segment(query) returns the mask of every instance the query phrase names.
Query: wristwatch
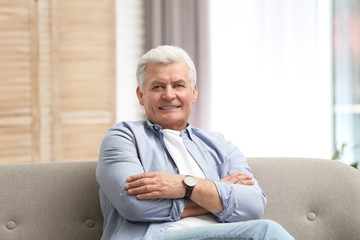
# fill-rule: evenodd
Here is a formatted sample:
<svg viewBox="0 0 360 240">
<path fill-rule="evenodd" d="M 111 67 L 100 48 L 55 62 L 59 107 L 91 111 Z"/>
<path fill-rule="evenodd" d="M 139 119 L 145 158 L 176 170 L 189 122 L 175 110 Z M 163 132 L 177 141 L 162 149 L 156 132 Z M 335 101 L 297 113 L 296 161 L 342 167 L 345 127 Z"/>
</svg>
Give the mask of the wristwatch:
<svg viewBox="0 0 360 240">
<path fill-rule="evenodd" d="M 186 176 L 184 180 L 184 183 L 186 187 L 186 192 L 184 197 L 185 199 L 189 199 L 191 197 L 193 189 L 194 188 L 196 184 L 196 180 L 193 176 L 187 175 Z"/>
</svg>

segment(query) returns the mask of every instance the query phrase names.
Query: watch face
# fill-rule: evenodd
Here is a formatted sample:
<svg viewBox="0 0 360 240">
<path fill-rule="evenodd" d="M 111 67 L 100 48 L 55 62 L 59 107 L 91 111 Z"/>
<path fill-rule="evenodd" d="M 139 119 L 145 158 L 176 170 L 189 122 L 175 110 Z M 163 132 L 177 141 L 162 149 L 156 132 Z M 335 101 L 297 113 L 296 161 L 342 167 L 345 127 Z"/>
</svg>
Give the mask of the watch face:
<svg viewBox="0 0 360 240">
<path fill-rule="evenodd" d="M 190 176 L 186 176 L 184 180 L 185 184 L 190 187 L 194 187 L 196 185 L 196 181 L 194 177 Z"/>
</svg>

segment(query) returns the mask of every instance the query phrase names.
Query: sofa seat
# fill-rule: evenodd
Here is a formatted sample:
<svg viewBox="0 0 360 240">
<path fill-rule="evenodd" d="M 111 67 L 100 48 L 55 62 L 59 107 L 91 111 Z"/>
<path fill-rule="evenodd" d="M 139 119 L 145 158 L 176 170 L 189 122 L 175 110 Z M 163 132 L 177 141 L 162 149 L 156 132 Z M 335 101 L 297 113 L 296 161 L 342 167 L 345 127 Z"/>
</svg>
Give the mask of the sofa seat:
<svg viewBox="0 0 360 240">
<path fill-rule="evenodd" d="M 96 240 L 101 239 L 103 219 L 99 205 L 98 186 L 95 177 L 96 162 L 64 162 L 60 163 L 47 163 L 0 165 L 0 239 L 9 240 Z M 295 158 L 248 158 L 251 169 L 267 196 L 268 201 L 263 218 L 276 220 L 281 224 L 298 240 L 356 240 L 360 239 L 360 172 L 350 166 L 330 160 Z"/>
</svg>

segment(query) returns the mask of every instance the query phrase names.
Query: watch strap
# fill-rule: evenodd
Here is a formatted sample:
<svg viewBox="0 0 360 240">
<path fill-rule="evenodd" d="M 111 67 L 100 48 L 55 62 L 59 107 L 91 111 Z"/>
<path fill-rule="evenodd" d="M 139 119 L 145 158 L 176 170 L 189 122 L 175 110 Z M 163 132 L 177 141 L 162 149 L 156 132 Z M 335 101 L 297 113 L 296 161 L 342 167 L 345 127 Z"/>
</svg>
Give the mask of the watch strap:
<svg viewBox="0 0 360 240">
<path fill-rule="evenodd" d="M 190 187 L 186 185 L 186 192 L 184 197 L 185 199 L 189 199 L 191 197 L 193 189 L 193 187 Z"/>
</svg>

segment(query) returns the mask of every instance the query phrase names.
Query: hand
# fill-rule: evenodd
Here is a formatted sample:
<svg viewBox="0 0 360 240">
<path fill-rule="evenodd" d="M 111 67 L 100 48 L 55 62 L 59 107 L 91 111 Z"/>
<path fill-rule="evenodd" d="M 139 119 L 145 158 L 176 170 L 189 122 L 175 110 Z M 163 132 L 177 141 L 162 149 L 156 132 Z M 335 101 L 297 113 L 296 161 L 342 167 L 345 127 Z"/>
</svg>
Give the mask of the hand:
<svg viewBox="0 0 360 240">
<path fill-rule="evenodd" d="M 225 182 L 234 184 L 249 185 L 254 185 L 255 182 L 251 176 L 246 174 L 243 172 L 235 172 L 226 176 L 219 181 L 220 182 Z"/>
<path fill-rule="evenodd" d="M 135 195 L 139 199 L 145 199 L 168 198 L 182 198 L 185 194 L 185 186 L 183 182 L 185 175 L 171 174 L 164 172 L 147 172 L 140 174 L 131 176 L 127 178 L 128 183 L 125 186 L 126 191 L 127 189 L 129 195 Z"/>
</svg>

